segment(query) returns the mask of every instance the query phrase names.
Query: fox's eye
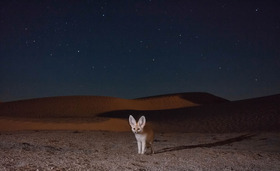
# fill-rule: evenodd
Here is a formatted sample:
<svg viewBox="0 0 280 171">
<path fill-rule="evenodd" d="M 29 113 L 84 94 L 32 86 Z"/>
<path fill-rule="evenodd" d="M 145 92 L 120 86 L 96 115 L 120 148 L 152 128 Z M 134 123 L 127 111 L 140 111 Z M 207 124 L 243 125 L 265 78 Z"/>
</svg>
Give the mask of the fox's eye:
<svg viewBox="0 0 280 171">
<path fill-rule="evenodd" d="M 134 130 L 135 130 L 135 128 L 131 128 Z"/>
<path fill-rule="evenodd" d="M 140 131 L 140 128 L 138 128 L 137 131 Z"/>
</svg>

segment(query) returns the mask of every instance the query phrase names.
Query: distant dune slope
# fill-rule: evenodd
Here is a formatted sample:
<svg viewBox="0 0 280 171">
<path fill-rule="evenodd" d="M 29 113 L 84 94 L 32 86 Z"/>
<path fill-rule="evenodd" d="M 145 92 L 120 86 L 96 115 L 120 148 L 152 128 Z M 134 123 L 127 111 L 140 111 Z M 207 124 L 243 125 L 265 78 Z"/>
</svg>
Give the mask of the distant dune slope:
<svg viewBox="0 0 280 171">
<path fill-rule="evenodd" d="M 0 116 L 19 117 L 86 117 L 90 117 L 95 116 L 99 114 L 108 112 L 126 110 L 159 110 L 176 109 L 188 107 L 197 106 L 203 104 L 216 103 L 227 102 L 227 100 L 223 99 L 207 93 L 180 93 L 176 94 L 173 94 L 149 97 L 145 98 L 133 99 L 131 100 L 112 97 L 94 96 L 78 96 L 58 97 L 54 97 L 35 99 L 1 103 L 0 106 Z"/>
</svg>

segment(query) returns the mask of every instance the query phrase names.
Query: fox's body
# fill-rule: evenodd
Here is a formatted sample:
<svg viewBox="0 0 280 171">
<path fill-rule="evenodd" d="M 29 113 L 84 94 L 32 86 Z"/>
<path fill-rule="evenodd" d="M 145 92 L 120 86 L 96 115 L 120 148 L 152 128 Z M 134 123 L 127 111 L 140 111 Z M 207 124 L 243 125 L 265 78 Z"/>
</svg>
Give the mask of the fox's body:
<svg viewBox="0 0 280 171">
<path fill-rule="evenodd" d="M 144 116 L 141 117 L 138 122 L 130 115 L 129 118 L 129 122 L 131 126 L 132 130 L 132 131 L 135 135 L 136 141 L 137 139 L 138 150 L 138 154 L 144 154 L 146 150 L 146 148 L 150 147 L 151 149 L 151 153 L 154 153 L 153 149 L 154 133 L 152 129 L 150 127 L 146 126 L 146 120 Z"/>
</svg>

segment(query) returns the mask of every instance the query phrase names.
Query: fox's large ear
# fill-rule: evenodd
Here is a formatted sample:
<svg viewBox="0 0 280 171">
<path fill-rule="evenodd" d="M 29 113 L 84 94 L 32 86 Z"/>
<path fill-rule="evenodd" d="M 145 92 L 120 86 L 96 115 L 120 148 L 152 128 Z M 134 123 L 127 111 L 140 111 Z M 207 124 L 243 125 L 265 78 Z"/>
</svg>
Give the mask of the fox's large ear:
<svg viewBox="0 0 280 171">
<path fill-rule="evenodd" d="M 141 116 L 138 122 L 139 126 L 142 128 L 145 126 L 146 122 L 145 116 Z"/>
<path fill-rule="evenodd" d="M 129 118 L 129 123 L 131 126 L 135 126 L 136 125 L 136 121 L 132 115 L 130 115 Z"/>
</svg>

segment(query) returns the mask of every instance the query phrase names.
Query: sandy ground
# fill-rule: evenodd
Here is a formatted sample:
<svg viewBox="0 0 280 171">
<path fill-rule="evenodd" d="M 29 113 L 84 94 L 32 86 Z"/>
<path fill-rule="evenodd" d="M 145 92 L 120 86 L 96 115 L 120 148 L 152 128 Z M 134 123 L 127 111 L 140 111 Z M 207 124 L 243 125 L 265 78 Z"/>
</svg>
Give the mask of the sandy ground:
<svg viewBox="0 0 280 171">
<path fill-rule="evenodd" d="M 128 124 L 128 119 L 106 118 L 95 117 L 91 118 L 45 118 L 41 119 L 35 118 L 26 118 L 0 117 L 0 131 L 11 131 L 34 130 L 92 130 L 115 131 L 128 131 L 130 130 L 130 126 Z"/>
<path fill-rule="evenodd" d="M 280 133 L 229 133 L 225 134 L 177 133 L 157 133 L 154 145 L 155 150 L 155 154 L 151 155 L 141 155 L 137 154 L 136 140 L 131 132 L 93 131 L 56 131 L 51 130 L 47 131 L 0 131 L 0 166 L 1 170 L 101 170 L 280 170 Z"/>
</svg>

